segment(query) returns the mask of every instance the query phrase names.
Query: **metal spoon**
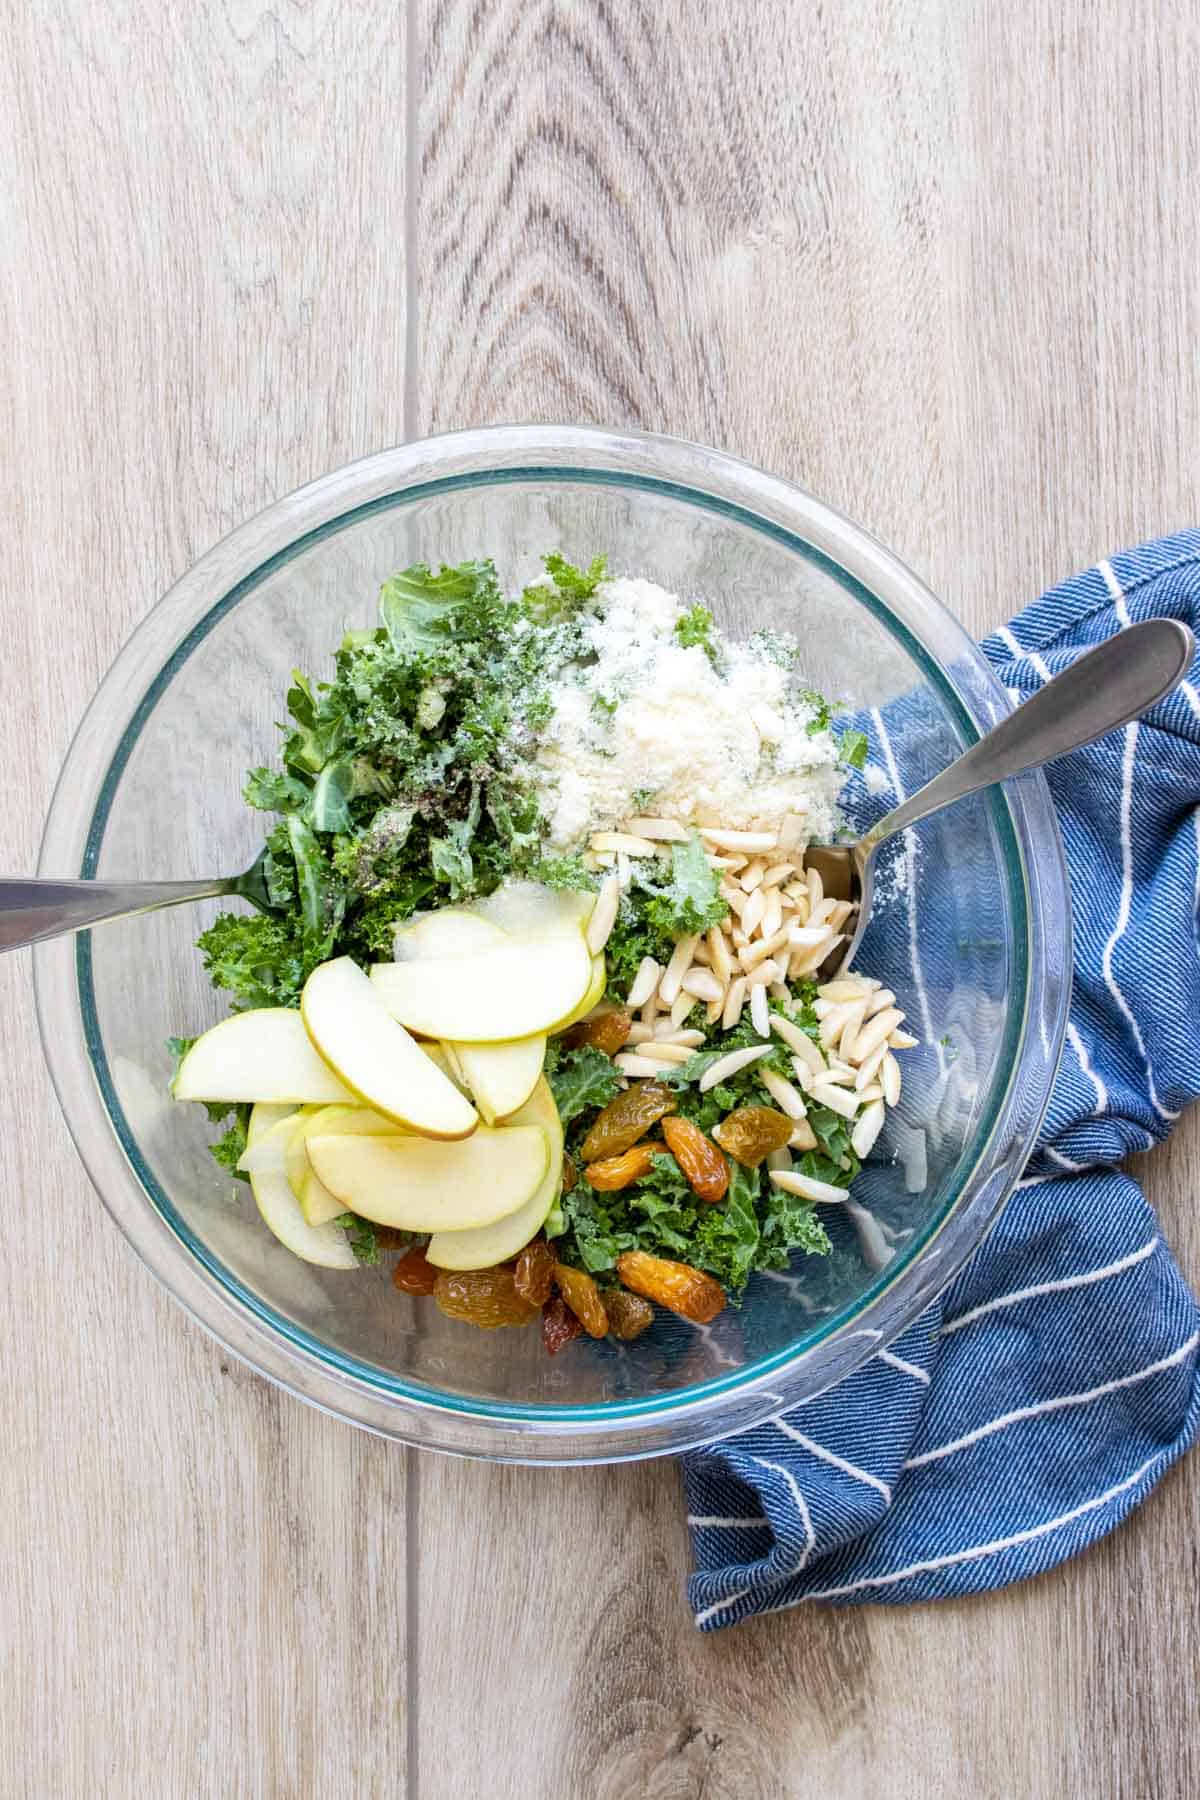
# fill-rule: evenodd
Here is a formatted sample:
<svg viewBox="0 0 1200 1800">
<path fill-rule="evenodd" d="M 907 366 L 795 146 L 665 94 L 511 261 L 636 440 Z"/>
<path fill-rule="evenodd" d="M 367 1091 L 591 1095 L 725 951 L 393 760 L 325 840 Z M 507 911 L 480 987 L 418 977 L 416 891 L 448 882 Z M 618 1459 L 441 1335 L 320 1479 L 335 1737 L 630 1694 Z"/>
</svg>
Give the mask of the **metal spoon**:
<svg viewBox="0 0 1200 1800">
<path fill-rule="evenodd" d="M 857 927 L 844 955 L 839 946 L 821 968 L 848 967 L 870 914 L 876 849 L 892 835 L 957 799 L 1032 768 L 1095 740 L 1141 714 L 1176 686 L 1190 665 L 1195 649 L 1192 632 L 1179 621 L 1156 619 L 1137 624 L 1080 658 L 915 795 L 875 824 L 856 844 L 810 846 L 805 861 L 821 871 L 825 892 L 858 904 Z M 260 858 L 248 870 L 234 877 L 186 882 L 123 882 L 40 879 L 0 879 L 0 952 L 119 918 L 210 897 L 241 897 L 263 911 L 272 911 Z"/>
<path fill-rule="evenodd" d="M 1196 650 L 1192 631 L 1180 621 L 1159 618 L 1136 623 L 1079 658 L 917 792 L 873 825 L 857 842 L 849 845 L 810 845 L 805 862 L 819 871 L 826 894 L 857 905 L 856 927 L 846 947 L 836 946 L 820 967 L 824 978 L 851 966 L 871 913 L 876 852 L 892 836 L 939 810 L 983 788 L 1031 770 L 1098 739 L 1141 715 L 1175 688 L 1189 669 Z"/>
</svg>

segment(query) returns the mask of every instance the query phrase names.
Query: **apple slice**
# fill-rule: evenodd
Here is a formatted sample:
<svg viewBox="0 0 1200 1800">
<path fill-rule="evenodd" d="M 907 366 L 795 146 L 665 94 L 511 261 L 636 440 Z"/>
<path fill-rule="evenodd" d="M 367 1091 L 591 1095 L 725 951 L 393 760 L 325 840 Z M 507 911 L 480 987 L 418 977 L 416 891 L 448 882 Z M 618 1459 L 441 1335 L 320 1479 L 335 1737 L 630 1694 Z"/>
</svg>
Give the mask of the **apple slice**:
<svg viewBox="0 0 1200 1800">
<path fill-rule="evenodd" d="M 396 1123 L 366 1108 L 358 1107 L 330 1106 L 323 1108 L 306 1109 L 304 1119 L 291 1140 L 286 1156 L 286 1172 L 307 1223 L 316 1226 L 338 1216 L 347 1210 L 343 1202 L 329 1192 L 316 1174 L 307 1156 L 307 1139 L 314 1134 L 396 1135 Z"/>
<path fill-rule="evenodd" d="M 343 1229 L 329 1222 L 314 1227 L 305 1218 L 286 1178 L 285 1161 L 290 1142 L 302 1125 L 298 1114 L 286 1121 L 255 1117 L 276 1109 L 254 1107 L 247 1128 L 247 1148 L 252 1151 L 268 1138 L 275 1149 L 274 1165 L 256 1168 L 249 1176 L 254 1200 L 266 1226 L 288 1250 L 307 1262 L 338 1270 L 350 1270 L 359 1266 Z"/>
<path fill-rule="evenodd" d="M 572 1013 L 554 1027 L 555 1034 L 564 1031 L 588 1015 L 603 998 L 607 983 L 606 965 L 604 956 L 601 952 L 593 955 L 592 962 L 591 980 L 587 992 Z"/>
<path fill-rule="evenodd" d="M 474 1108 L 381 1003 L 381 997 L 360 968 L 347 956 L 320 965 L 307 980 L 301 998 L 301 1017 L 314 1046 L 349 1090 L 376 1111 L 432 1138 L 460 1139 L 469 1135 L 479 1122 Z M 418 969 L 432 965 L 393 965 Z"/>
<path fill-rule="evenodd" d="M 485 1123 L 492 1126 L 499 1119 L 509 1119 L 530 1097 L 541 1075 L 545 1056 L 546 1038 L 540 1035 L 505 1043 L 447 1043 L 443 1045 L 461 1071 L 466 1084 Z"/>
<path fill-rule="evenodd" d="M 353 1097 L 313 1047 L 298 1010 L 266 1007 L 233 1015 L 201 1035 L 182 1060 L 171 1089 L 177 1100 L 241 1103 L 292 1104 L 350 1102 Z"/>
<path fill-rule="evenodd" d="M 426 960 L 430 958 L 473 954 L 504 943 L 508 935 L 500 926 L 467 909 L 446 908 L 423 916 L 396 931 L 394 943 L 395 961 Z"/>
<path fill-rule="evenodd" d="M 521 879 L 505 882 L 488 897 L 473 902 L 472 911 L 475 916 L 502 929 L 507 934 L 519 937 L 536 937 L 570 926 L 585 932 L 598 895 L 591 890 L 553 889 L 534 881 Z"/>
<path fill-rule="evenodd" d="M 430 1239 L 424 1254 L 434 1266 L 454 1270 L 489 1268 L 517 1254 L 532 1239 L 544 1223 L 559 1191 L 562 1169 L 563 1134 L 560 1119 L 549 1085 L 541 1078 L 526 1104 L 510 1119 L 508 1129 L 521 1125 L 537 1125 L 545 1131 L 551 1149 L 547 1170 L 537 1189 L 521 1208 L 490 1225 L 471 1230 L 437 1231 Z"/>
<path fill-rule="evenodd" d="M 581 931 L 569 926 L 549 933 L 537 941 L 515 940 L 471 956 L 375 965 L 370 976 L 387 1011 L 404 1026 L 428 1036 L 460 1043 L 492 1043 L 535 1036 L 548 1031 L 580 1004 L 592 980 L 592 960 Z"/>
<path fill-rule="evenodd" d="M 414 1136 L 383 1137 L 362 1135 L 310 1136 L 307 1153 L 320 1180 L 348 1209 L 384 1225 L 419 1232 L 466 1230 L 489 1224 L 521 1208 L 542 1184 L 551 1157 L 546 1131 L 536 1124 L 517 1127 L 480 1128 L 470 1137 L 453 1143 Z"/>
</svg>

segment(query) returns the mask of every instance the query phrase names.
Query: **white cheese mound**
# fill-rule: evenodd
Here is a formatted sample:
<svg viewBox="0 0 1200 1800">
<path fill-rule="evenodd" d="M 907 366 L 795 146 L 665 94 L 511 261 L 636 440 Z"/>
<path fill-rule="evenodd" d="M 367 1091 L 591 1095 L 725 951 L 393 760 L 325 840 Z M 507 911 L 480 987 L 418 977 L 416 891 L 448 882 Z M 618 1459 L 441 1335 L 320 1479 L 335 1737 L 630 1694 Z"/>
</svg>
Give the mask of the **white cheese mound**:
<svg viewBox="0 0 1200 1800">
<path fill-rule="evenodd" d="M 599 587 L 597 613 L 585 627 L 585 643 L 593 659 L 574 664 L 551 689 L 552 717 L 534 762 L 541 808 L 550 823 L 550 843 L 557 852 L 579 849 L 592 831 L 611 827 L 641 810 L 712 826 L 770 828 L 790 812 L 801 815 L 807 840 L 832 838 L 837 825 L 836 799 L 844 779 L 831 731 L 810 732 L 812 707 L 788 695 L 791 678 L 783 668 L 746 644 L 729 647 L 719 674 L 701 646 L 682 647 L 673 633 L 686 607 L 677 597 L 646 579 L 616 578 Z M 653 797 L 636 804 L 638 790 Z"/>
</svg>

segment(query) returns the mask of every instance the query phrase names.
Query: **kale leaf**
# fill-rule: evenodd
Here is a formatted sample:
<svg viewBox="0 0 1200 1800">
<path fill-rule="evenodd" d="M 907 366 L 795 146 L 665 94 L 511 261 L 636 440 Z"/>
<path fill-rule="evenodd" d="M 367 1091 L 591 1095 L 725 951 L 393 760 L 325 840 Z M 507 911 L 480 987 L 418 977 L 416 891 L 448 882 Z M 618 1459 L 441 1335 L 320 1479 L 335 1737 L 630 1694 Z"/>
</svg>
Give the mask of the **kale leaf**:
<svg viewBox="0 0 1200 1800">
<path fill-rule="evenodd" d="M 562 1050 L 555 1042 L 548 1046 L 545 1071 L 564 1130 L 584 1112 L 600 1108 L 613 1099 L 619 1090 L 619 1076 L 611 1061 L 599 1049 L 589 1046 L 574 1050 Z"/>
<path fill-rule="evenodd" d="M 260 914 L 244 915 L 224 913 L 197 939 L 206 970 L 214 985 L 233 994 L 236 1010 L 274 1006 L 297 1006 L 309 965 L 294 921 Z"/>
<path fill-rule="evenodd" d="M 647 921 L 658 931 L 676 939 L 706 930 L 724 919 L 730 909 L 720 894 L 720 872 L 710 863 L 698 834 L 693 832 L 686 843 L 671 845 L 671 872 L 667 886 L 656 891 L 645 908 Z"/>
<path fill-rule="evenodd" d="M 858 770 L 864 767 L 869 749 L 869 741 L 865 733 L 855 729 L 847 729 L 841 736 L 838 742 L 839 757 L 843 764 Z"/>
</svg>

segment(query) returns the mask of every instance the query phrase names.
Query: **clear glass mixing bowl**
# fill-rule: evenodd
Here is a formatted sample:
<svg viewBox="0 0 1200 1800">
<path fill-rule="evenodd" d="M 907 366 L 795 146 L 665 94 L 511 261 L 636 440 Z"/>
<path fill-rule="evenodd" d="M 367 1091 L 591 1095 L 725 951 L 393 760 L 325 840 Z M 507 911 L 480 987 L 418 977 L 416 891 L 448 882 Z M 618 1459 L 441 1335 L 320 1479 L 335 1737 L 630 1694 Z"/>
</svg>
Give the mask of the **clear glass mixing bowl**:
<svg viewBox="0 0 1200 1800">
<path fill-rule="evenodd" d="M 743 1303 L 702 1331 L 667 1318 L 631 1346 L 581 1342 L 550 1360 L 534 1331 L 479 1332 L 393 1290 L 386 1268 L 339 1275 L 298 1262 L 265 1232 L 246 1189 L 213 1165 L 202 1110 L 169 1100 L 167 1036 L 199 1031 L 224 1013 L 192 946 L 216 906 L 171 910 L 38 947 L 34 963 L 43 1045 L 76 1145 L 104 1203 L 141 1257 L 181 1303 L 229 1349 L 292 1392 L 354 1423 L 410 1443 L 497 1458 L 566 1463 L 657 1455 L 735 1432 L 841 1380 L 912 1321 L 978 1243 L 1019 1173 L 1043 1114 L 1064 1028 L 1069 981 L 1069 906 L 1059 837 L 1045 784 L 1030 776 L 926 822 L 860 961 L 898 992 L 926 1046 L 908 1060 L 904 1099 L 886 1144 L 903 1157 L 863 1176 L 874 1224 L 828 1207 L 836 1253 L 753 1282 Z M 159 604 L 117 660 L 81 725 L 53 800 L 40 863 L 42 874 L 178 879 L 240 869 L 254 857 L 264 822 L 240 802 L 244 770 L 274 757 L 284 692 L 293 666 L 322 675 L 345 628 L 374 625 L 379 583 L 402 564 L 492 555 L 510 582 L 533 576 L 541 550 L 558 546 L 582 561 L 604 550 L 614 571 L 643 574 L 682 594 L 703 596 L 727 632 L 777 624 L 802 636 L 812 683 L 888 720 L 892 779 L 912 788 L 1007 711 L 1007 699 L 976 648 L 915 577 L 867 534 L 799 490 L 722 454 L 665 438 L 535 426 L 466 432 L 400 448 L 354 464 L 279 502 L 210 551 Z M 916 853 L 933 906 L 913 908 L 903 877 Z"/>
</svg>

